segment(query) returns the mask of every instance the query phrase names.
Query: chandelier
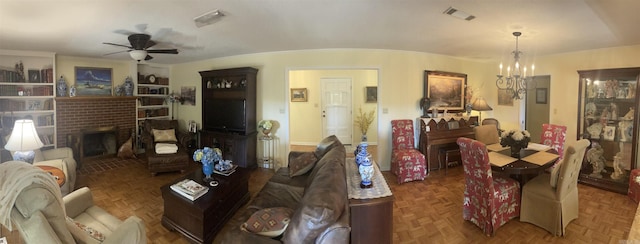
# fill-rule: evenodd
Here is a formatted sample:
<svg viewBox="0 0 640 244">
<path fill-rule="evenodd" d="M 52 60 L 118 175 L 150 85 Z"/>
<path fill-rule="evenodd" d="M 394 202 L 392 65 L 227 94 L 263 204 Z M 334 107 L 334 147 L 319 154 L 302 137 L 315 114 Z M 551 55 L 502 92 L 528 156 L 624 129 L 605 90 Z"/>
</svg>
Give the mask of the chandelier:
<svg viewBox="0 0 640 244">
<path fill-rule="evenodd" d="M 535 66 L 531 64 L 531 71 L 529 76 L 527 78 L 527 67 L 521 66 L 520 61 L 520 57 L 522 53 L 518 49 L 518 39 L 520 35 L 521 37 L 521 32 L 513 32 L 513 34 L 516 38 L 516 48 L 513 52 L 514 58 L 513 69 L 511 65 L 507 66 L 507 75 L 503 77 L 503 67 L 502 62 L 499 66 L 499 73 L 497 76 L 496 85 L 499 90 L 504 90 L 515 99 L 523 99 L 523 96 L 526 94 L 527 86 L 530 85 L 533 80 Z"/>
</svg>

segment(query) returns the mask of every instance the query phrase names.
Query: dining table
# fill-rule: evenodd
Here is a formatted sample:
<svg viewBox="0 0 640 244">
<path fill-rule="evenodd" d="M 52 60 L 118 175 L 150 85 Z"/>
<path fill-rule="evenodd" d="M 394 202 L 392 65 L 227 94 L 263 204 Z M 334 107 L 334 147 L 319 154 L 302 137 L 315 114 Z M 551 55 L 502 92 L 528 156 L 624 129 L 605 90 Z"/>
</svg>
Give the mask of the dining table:
<svg viewBox="0 0 640 244">
<path fill-rule="evenodd" d="M 538 175 L 555 164 L 559 156 L 556 150 L 548 146 L 536 143 L 529 143 L 528 147 L 520 151 L 520 157 L 518 158 L 511 157 L 511 151 L 510 147 L 503 147 L 498 143 L 486 146 L 489 152 L 489 160 L 491 164 L 491 168 L 494 173 L 509 175 L 510 177 L 515 179 L 520 183 L 521 187 L 530 179 Z"/>
</svg>

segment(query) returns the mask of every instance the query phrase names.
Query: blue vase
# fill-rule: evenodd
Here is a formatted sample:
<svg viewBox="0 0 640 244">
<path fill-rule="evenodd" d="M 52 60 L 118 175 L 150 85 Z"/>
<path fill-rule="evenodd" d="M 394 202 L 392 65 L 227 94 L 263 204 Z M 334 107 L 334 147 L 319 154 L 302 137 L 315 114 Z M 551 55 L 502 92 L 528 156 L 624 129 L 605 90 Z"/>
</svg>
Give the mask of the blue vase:
<svg viewBox="0 0 640 244">
<path fill-rule="evenodd" d="M 57 82 L 57 88 L 56 86 L 57 92 L 57 96 L 60 97 L 65 97 L 67 93 L 67 85 L 65 79 L 61 76 L 59 80 Z"/>
<path fill-rule="evenodd" d="M 134 84 L 131 78 L 129 77 L 127 77 L 124 82 L 123 87 L 124 85 L 124 90 L 125 96 L 133 96 L 134 86 Z"/>
<path fill-rule="evenodd" d="M 205 176 L 205 178 L 203 180 L 206 182 L 208 182 L 214 179 L 211 176 L 213 172 L 213 163 L 204 163 L 203 161 L 203 167 L 202 169 Z"/>
<path fill-rule="evenodd" d="M 359 166 L 359 171 L 361 179 L 361 182 L 360 187 L 363 188 L 368 188 L 372 187 L 372 179 L 374 171 L 374 169 L 370 159 L 366 156 L 362 161 L 362 162 Z"/>
<path fill-rule="evenodd" d="M 357 165 L 361 165 L 364 159 L 368 157 L 368 150 L 367 152 L 368 143 L 366 142 L 361 142 L 358 146 L 358 148 L 356 156 L 356 160 L 355 160 Z"/>
</svg>

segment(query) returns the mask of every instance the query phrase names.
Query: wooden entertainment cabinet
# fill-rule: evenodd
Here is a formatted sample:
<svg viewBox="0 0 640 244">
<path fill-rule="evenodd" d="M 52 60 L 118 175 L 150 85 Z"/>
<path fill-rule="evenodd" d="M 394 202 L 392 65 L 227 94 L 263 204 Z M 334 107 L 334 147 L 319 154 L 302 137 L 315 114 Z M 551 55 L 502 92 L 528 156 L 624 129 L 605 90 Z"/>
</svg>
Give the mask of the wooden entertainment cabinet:
<svg viewBox="0 0 640 244">
<path fill-rule="evenodd" d="M 202 114 L 203 125 L 201 133 L 201 146 L 219 147 L 223 153 L 223 157 L 244 168 L 253 168 L 257 167 L 256 157 L 257 139 L 256 107 L 257 69 L 248 67 L 203 71 L 199 72 L 202 78 L 202 99 L 203 103 Z"/>
</svg>

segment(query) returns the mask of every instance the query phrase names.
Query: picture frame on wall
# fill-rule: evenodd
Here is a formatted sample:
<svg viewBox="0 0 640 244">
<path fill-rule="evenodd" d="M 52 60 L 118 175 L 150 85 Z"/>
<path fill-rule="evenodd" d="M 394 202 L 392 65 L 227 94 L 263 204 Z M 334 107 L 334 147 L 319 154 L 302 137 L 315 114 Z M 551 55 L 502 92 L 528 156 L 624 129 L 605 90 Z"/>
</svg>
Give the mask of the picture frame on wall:
<svg viewBox="0 0 640 244">
<path fill-rule="evenodd" d="M 536 104 L 547 104 L 547 88 L 536 88 Z"/>
<path fill-rule="evenodd" d="M 190 105 L 195 106 L 196 100 L 196 86 L 182 86 L 181 89 L 182 106 L 183 105 Z"/>
<path fill-rule="evenodd" d="M 365 93 L 366 97 L 365 102 L 368 103 L 377 103 L 377 86 L 369 86 L 365 87 Z"/>
<path fill-rule="evenodd" d="M 79 67 L 75 67 L 75 82 L 76 92 L 77 96 L 111 96 L 113 88 L 112 72 L 111 68 L 80 67 Z"/>
<path fill-rule="evenodd" d="M 308 93 L 307 88 L 291 88 L 291 102 L 307 102 L 308 100 Z"/>
<path fill-rule="evenodd" d="M 435 107 L 439 109 L 445 109 L 452 113 L 463 112 L 466 102 L 465 98 L 467 79 L 467 74 L 439 71 L 425 71 L 424 78 L 424 93 L 425 97 L 429 98 L 431 107 Z"/>
<path fill-rule="evenodd" d="M 508 92 L 507 90 L 499 89 L 498 90 L 498 105 L 507 106 L 513 106 L 513 95 Z"/>
</svg>

